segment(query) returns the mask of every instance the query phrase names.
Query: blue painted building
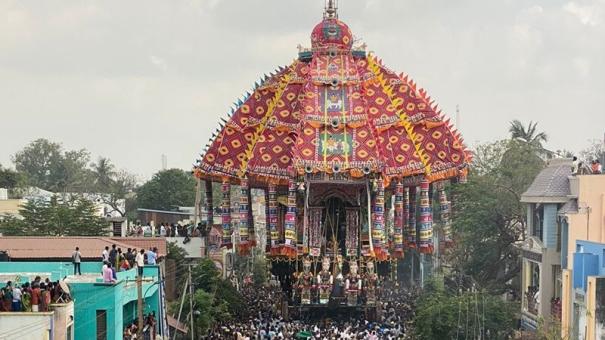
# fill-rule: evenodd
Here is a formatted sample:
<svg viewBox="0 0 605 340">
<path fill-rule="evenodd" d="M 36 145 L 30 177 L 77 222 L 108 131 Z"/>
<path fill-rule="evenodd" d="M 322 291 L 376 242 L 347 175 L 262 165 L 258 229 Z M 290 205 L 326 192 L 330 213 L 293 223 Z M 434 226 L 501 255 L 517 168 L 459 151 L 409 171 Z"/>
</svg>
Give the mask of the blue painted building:
<svg viewBox="0 0 605 340">
<path fill-rule="evenodd" d="M 101 264 L 97 262 L 84 262 L 81 266 L 83 276 L 71 276 L 73 269 L 71 263 L 61 262 L 0 262 L 0 276 L 2 280 L 0 286 L 4 285 L 8 279 L 24 282 L 32 280 L 38 275 L 44 278 L 48 277 L 54 281 L 64 279 L 68 285 L 74 302 L 74 332 L 76 340 L 95 339 L 101 338 L 111 340 L 118 340 L 122 338 L 124 326 L 137 320 L 137 300 L 136 269 L 117 273 L 117 282 L 112 284 L 103 283 L 101 275 Z M 157 322 L 155 333 L 163 335 L 165 328 L 163 281 L 161 279 L 161 270 L 159 266 L 145 266 L 144 271 L 142 289 L 144 301 L 144 314 L 155 313 Z"/>
</svg>

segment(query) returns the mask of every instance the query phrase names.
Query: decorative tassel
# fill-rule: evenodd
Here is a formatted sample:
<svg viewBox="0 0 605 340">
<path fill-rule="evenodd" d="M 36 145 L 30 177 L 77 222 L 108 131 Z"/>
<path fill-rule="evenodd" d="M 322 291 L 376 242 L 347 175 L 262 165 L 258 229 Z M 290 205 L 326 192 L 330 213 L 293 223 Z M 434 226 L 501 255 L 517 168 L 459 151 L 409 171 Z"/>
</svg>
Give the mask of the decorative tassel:
<svg viewBox="0 0 605 340">
<path fill-rule="evenodd" d="M 279 249 L 278 245 L 279 239 L 279 235 L 277 227 L 278 221 L 278 208 L 276 186 L 274 183 L 269 183 L 268 195 L 269 201 L 268 205 L 269 207 L 269 228 L 271 235 L 271 253 L 274 254 Z"/>
<path fill-rule="evenodd" d="M 415 249 L 416 247 L 417 235 L 416 230 L 416 187 L 405 187 L 405 200 L 406 210 L 409 216 L 407 220 L 407 235 L 408 247 Z"/>
<path fill-rule="evenodd" d="M 214 225 L 214 216 L 213 198 L 212 183 L 210 180 L 206 180 L 205 183 L 205 197 L 207 213 L 207 224 L 206 229 L 208 233 L 211 231 Z"/>
<path fill-rule="evenodd" d="M 296 189 L 296 184 L 294 180 L 290 177 L 288 185 L 288 192 L 287 209 L 285 217 L 285 244 L 282 248 L 281 254 L 290 257 L 296 257 Z"/>
<path fill-rule="evenodd" d="M 431 254 L 433 251 L 433 240 L 432 223 L 433 223 L 431 203 L 429 197 L 429 182 L 425 179 L 421 180 L 420 205 L 420 228 L 419 249 L 421 253 L 427 254 Z"/>
<path fill-rule="evenodd" d="M 388 256 L 388 251 L 385 246 L 384 214 L 384 188 L 382 180 L 379 180 L 377 184 L 377 189 L 375 197 L 374 208 L 374 216 L 373 241 L 374 256 L 380 261 L 385 260 Z"/>
<path fill-rule="evenodd" d="M 450 203 L 447 199 L 447 196 L 444 188 L 440 188 L 439 191 L 440 211 L 441 215 L 440 218 L 441 220 L 444 239 L 444 244 L 446 248 L 451 247 L 453 243 L 451 236 L 451 231 L 450 208 Z"/>
<path fill-rule="evenodd" d="M 396 184 L 394 197 L 395 201 L 394 220 L 394 251 L 393 256 L 397 258 L 402 258 L 404 253 L 403 248 L 403 237 L 404 215 L 404 191 L 402 182 L 398 181 Z"/>
<path fill-rule="evenodd" d="M 239 223 L 239 234 L 240 238 L 239 251 L 241 255 L 249 255 L 251 247 L 249 242 L 248 225 L 249 214 L 248 211 L 249 206 L 248 197 L 248 178 L 242 178 L 240 184 L 240 193 L 239 216 L 240 216 Z"/>
<path fill-rule="evenodd" d="M 228 180 L 224 179 L 222 185 L 222 219 L 223 237 L 223 241 L 221 247 L 231 248 L 232 244 L 231 233 L 232 235 L 231 224 L 230 199 L 230 184 Z"/>
</svg>

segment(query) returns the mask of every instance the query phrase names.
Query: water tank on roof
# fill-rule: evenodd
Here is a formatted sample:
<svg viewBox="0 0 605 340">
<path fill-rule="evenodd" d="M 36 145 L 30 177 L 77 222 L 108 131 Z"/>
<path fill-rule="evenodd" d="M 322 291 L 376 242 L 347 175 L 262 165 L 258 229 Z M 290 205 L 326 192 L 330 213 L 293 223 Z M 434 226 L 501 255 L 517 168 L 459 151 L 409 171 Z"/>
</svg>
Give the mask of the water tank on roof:
<svg viewBox="0 0 605 340">
<path fill-rule="evenodd" d="M 0 262 L 9 262 L 9 258 L 8 253 L 9 252 L 5 251 L 0 250 Z"/>
</svg>

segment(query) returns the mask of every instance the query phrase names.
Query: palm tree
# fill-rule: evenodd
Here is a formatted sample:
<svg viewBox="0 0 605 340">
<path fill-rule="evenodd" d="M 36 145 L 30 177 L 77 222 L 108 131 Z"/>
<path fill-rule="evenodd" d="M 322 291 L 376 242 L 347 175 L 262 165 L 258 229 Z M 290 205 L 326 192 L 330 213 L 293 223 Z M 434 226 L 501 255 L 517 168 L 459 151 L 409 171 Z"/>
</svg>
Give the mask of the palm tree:
<svg viewBox="0 0 605 340">
<path fill-rule="evenodd" d="M 114 180 L 113 180 L 116 174 L 115 167 L 108 158 L 100 157 L 97 162 L 92 164 L 93 172 L 94 170 L 95 183 L 98 189 L 101 189 L 102 191 L 107 190 Z"/>
<path fill-rule="evenodd" d="M 548 137 L 545 132 L 541 132 L 537 133 L 537 122 L 530 121 L 526 130 L 525 126 L 518 120 L 513 120 L 510 124 L 509 130 L 512 139 L 519 140 L 527 143 L 538 148 L 539 149 L 543 149 L 543 143 L 548 142 Z"/>
</svg>

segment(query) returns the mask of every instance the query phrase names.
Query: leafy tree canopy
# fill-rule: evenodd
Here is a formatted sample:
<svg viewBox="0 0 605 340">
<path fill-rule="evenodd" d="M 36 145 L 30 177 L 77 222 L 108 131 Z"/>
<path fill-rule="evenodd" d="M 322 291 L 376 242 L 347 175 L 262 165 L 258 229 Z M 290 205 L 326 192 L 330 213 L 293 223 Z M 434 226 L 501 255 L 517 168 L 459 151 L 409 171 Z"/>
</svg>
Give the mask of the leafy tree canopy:
<svg viewBox="0 0 605 340">
<path fill-rule="evenodd" d="M 520 199 L 522 194 L 545 165 L 533 145 L 513 140 L 505 140 L 482 145 L 476 148 L 473 163 L 467 184 L 453 186 L 453 231 L 457 238 L 455 247 L 449 255 L 455 271 L 464 275 L 468 275 L 483 288 L 495 294 L 518 289 L 517 285 L 511 284 L 511 280 L 519 275 L 520 265 L 518 259 L 518 242 L 523 241 L 526 224 L 526 210 Z"/>
<path fill-rule="evenodd" d="M 137 206 L 143 208 L 165 210 L 172 210 L 179 206 L 193 206 L 195 203 L 195 194 L 196 182 L 193 176 L 189 173 L 179 169 L 170 169 L 161 171 L 153 175 L 152 179 L 141 186 L 137 189 Z"/>
<path fill-rule="evenodd" d="M 24 219 L 19 219 L 8 216 L 0 221 L 0 232 L 6 235 L 27 236 L 99 236 L 106 235 L 108 224 L 104 218 L 98 217 L 94 203 L 84 198 L 75 196 L 62 199 L 58 196 L 54 196 L 49 200 L 30 200 L 25 203 L 19 213 Z"/>
</svg>

